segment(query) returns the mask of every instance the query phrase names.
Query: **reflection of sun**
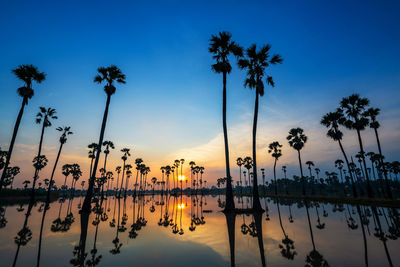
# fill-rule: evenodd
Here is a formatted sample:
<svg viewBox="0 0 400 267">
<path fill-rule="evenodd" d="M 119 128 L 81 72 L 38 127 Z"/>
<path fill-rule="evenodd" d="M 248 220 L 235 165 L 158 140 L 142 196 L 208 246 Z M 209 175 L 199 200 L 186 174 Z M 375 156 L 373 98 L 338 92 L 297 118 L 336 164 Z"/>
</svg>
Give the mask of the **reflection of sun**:
<svg viewBox="0 0 400 267">
<path fill-rule="evenodd" d="M 178 178 L 179 181 L 184 181 L 186 179 L 184 175 L 179 175 Z"/>
<path fill-rule="evenodd" d="M 183 203 L 181 203 L 177 205 L 178 209 L 184 209 L 185 208 L 185 204 Z"/>
</svg>

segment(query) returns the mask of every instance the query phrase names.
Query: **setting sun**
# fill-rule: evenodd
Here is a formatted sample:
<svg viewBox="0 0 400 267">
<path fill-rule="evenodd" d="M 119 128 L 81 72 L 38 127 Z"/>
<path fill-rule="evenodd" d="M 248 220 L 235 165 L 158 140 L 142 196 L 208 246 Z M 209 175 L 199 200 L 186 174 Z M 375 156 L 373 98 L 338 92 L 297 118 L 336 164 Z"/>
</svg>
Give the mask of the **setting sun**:
<svg viewBox="0 0 400 267">
<path fill-rule="evenodd" d="M 184 209 L 186 207 L 184 203 L 181 203 L 177 205 L 178 209 Z"/>
<path fill-rule="evenodd" d="M 179 175 L 178 178 L 179 181 L 183 181 L 186 180 L 185 176 L 183 175 Z"/>
</svg>

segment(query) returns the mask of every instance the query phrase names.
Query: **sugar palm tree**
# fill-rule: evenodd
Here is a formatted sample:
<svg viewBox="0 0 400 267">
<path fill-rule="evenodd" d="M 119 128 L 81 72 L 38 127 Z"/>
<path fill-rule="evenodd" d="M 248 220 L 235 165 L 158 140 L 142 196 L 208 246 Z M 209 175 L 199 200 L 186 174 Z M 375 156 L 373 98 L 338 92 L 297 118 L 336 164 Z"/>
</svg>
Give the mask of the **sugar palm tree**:
<svg viewBox="0 0 400 267">
<path fill-rule="evenodd" d="M 115 149 L 115 147 L 112 141 L 104 141 L 102 145 L 105 146 L 104 152 L 103 152 L 105 155 L 104 163 L 104 167 L 103 167 L 106 171 L 106 168 L 107 158 L 110 152 L 110 149 Z"/>
<path fill-rule="evenodd" d="M 369 123 L 369 119 L 364 114 L 366 108 L 369 104 L 369 100 L 366 98 L 361 98 L 357 93 L 342 99 L 340 104 L 340 108 L 343 112 L 346 119 L 340 122 L 347 128 L 351 130 L 356 130 L 357 133 L 360 150 L 361 155 L 367 183 L 367 191 L 368 197 L 373 198 L 373 193 L 367 169 L 365 158 L 365 154 L 361 136 L 361 131 L 364 130 Z"/>
<path fill-rule="evenodd" d="M 63 145 L 65 144 L 67 140 L 67 136 L 73 134 L 70 130 L 70 127 L 59 127 L 55 130 L 62 132 L 61 136 L 59 139 L 60 145 L 56 159 L 53 168 L 50 179 L 51 180 L 45 179 L 45 182 L 48 187 L 47 189 L 46 200 L 41 223 L 39 239 L 37 262 L 37 266 L 41 265 L 40 264 L 41 249 L 42 239 L 42 235 L 45 218 L 48 208 L 49 210 L 50 197 L 50 193 L 53 183 L 54 174 L 60 157 Z"/>
<path fill-rule="evenodd" d="M 70 173 L 71 164 L 64 164 L 62 167 L 62 173 L 65 177 L 64 183 L 62 187 L 62 189 L 66 189 L 66 185 L 67 177 L 70 175 L 71 171 Z"/>
<path fill-rule="evenodd" d="M 312 175 L 312 167 L 316 166 L 315 165 L 312 161 L 307 161 L 305 164 L 308 166 L 310 177 L 309 177 L 311 184 L 312 195 L 314 195 L 314 179 Z"/>
<path fill-rule="evenodd" d="M 121 158 L 123 161 L 122 175 L 121 180 L 121 185 L 120 187 L 118 196 L 120 197 L 124 182 L 124 177 L 126 170 L 126 161 L 131 154 L 130 153 L 130 149 L 126 148 L 121 149 L 121 151 L 122 153 L 123 151 L 123 156 Z"/>
<path fill-rule="evenodd" d="M 341 111 L 342 110 L 338 110 L 335 112 L 330 112 L 324 115 L 322 118 L 320 123 L 328 128 L 327 136 L 335 141 L 337 141 L 346 163 L 352 186 L 353 196 L 356 197 L 358 196 L 357 193 L 354 180 L 353 178 L 352 169 L 348 158 L 343 147 L 342 142 L 343 133 L 340 131 L 339 126 L 340 123 L 345 120 Z"/>
<path fill-rule="evenodd" d="M 304 135 L 303 130 L 304 129 L 298 128 L 293 128 L 289 131 L 289 135 L 287 137 L 288 142 L 290 146 L 294 148 L 298 153 L 298 158 L 301 176 L 302 182 L 302 194 L 304 195 L 306 194 L 304 177 L 303 172 L 301 159 L 301 155 L 300 151 L 304 146 L 308 139 L 306 135 Z"/>
<path fill-rule="evenodd" d="M 88 152 L 88 156 L 91 160 L 90 166 L 90 170 L 89 177 L 91 176 L 93 164 L 94 160 L 96 156 L 97 148 L 98 148 L 96 143 L 92 143 L 88 145 L 88 147 L 90 150 Z"/>
<path fill-rule="evenodd" d="M 275 86 L 272 76 L 266 75 L 266 68 L 275 64 L 282 63 L 283 60 L 279 54 L 275 54 L 271 58 L 269 53 L 271 46 L 267 45 L 263 46 L 258 52 L 256 45 L 252 44 L 246 51 L 246 58 L 243 58 L 238 61 L 239 68 L 247 70 L 247 76 L 244 83 L 244 86 L 255 90 L 256 97 L 255 98 L 255 102 L 252 137 L 253 147 L 252 145 L 253 159 L 253 209 L 258 210 L 262 210 L 259 198 L 257 179 L 257 171 L 256 148 L 256 137 L 258 117 L 259 100 L 264 94 L 264 77 L 267 84 L 273 87 Z"/>
<path fill-rule="evenodd" d="M 241 173 L 241 167 L 244 163 L 243 159 L 240 157 L 238 157 L 236 161 L 238 166 L 239 166 L 239 180 L 240 186 L 242 186 Z"/>
<path fill-rule="evenodd" d="M 280 156 L 281 158 L 282 154 L 282 150 L 281 149 L 282 145 L 277 141 L 273 141 L 275 142 L 270 143 L 268 147 L 268 153 L 273 153 L 271 154 L 274 159 L 274 166 L 273 170 L 274 174 L 275 190 L 275 195 L 277 195 L 278 189 L 277 190 L 276 172 L 276 164 Z"/>
<path fill-rule="evenodd" d="M 118 189 L 119 183 L 119 178 L 121 171 L 122 166 L 121 168 L 121 166 L 117 166 L 115 170 L 117 173 L 117 181 L 116 185 L 117 183 L 116 189 Z"/>
<path fill-rule="evenodd" d="M 388 198 L 392 199 L 393 198 L 390 186 L 386 168 L 385 169 L 385 164 L 383 164 L 383 156 L 379 137 L 378 132 L 378 128 L 380 127 L 380 123 L 378 122 L 376 118 L 379 114 L 381 109 L 377 108 L 370 108 L 365 112 L 364 112 L 363 116 L 369 118 L 370 122 L 369 124 L 370 128 L 374 129 L 374 131 L 377 143 L 379 153 L 381 161 L 380 164 L 383 170 L 383 172 L 385 179 L 385 184 Z"/>
<path fill-rule="evenodd" d="M 116 89 L 113 83 L 117 83 L 124 84 L 126 76 L 120 71 L 118 67 L 113 65 L 109 67 L 102 67 L 98 68 L 98 75 L 95 75 L 94 82 L 100 84 L 104 82 L 106 83 L 104 87 L 105 92 L 107 96 L 106 107 L 105 107 L 98 145 L 98 148 L 91 176 L 89 180 L 89 184 L 88 188 L 82 208 L 83 212 L 90 213 L 91 207 L 91 201 L 93 193 L 94 182 L 95 182 L 97 168 L 100 156 L 101 148 L 103 141 L 106 125 L 109 107 L 111 96 L 115 93 Z"/>
<path fill-rule="evenodd" d="M 81 168 L 80 170 L 80 165 L 75 163 L 71 165 L 71 173 L 73 180 L 73 190 L 75 190 L 75 187 L 76 183 L 82 175 Z"/>
<path fill-rule="evenodd" d="M 18 95 L 22 97 L 22 102 L 19 113 L 16 120 L 14 127 L 13 134 L 10 143 L 8 151 L 4 165 L 4 170 L 8 170 L 7 169 L 9 165 L 14 146 L 19 127 L 23 114 L 25 106 L 28 104 L 28 100 L 32 98 L 34 94 L 34 91 L 32 87 L 33 82 L 40 83 L 45 80 L 46 75 L 38 70 L 36 66 L 30 65 L 21 65 L 12 71 L 17 77 L 20 80 L 25 84 L 17 90 Z M 0 181 L 0 193 L 2 188 L 4 180 L 6 176 L 6 172 L 3 171 Z"/>
<path fill-rule="evenodd" d="M 40 112 L 38 112 L 36 116 L 36 120 L 35 120 L 37 124 L 42 124 L 41 136 L 40 139 L 37 157 L 35 158 L 39 159 L 41 158 L 41 154 L 44 135 L 45 128 L 52 126 L 51 121 L 52 120 L 57 119 L 56 112 L 56 110 L 52 108 L 48 108 L 40 107 Z M 35 167 L 35 171 L 33 179 L 32 188 L 33 192 L 34 192 L 36 181 L 38 179 L 38 175 L 40 170 L 42 170 L 36 167 Z M 36 165 L 36 166 L 40 166 L 40 164 Z M 32 195 L 33 198 L 33 193 Z"/>
<path fill-rule="evenodd" d="M 227 90 L 226 85 L 227 75 L 231 72 L 232 68 L 229 60 L 229 56 L 233 54 L 234 56 L 239 57 L 243 55 L 243 49 L 233 41 L 231 39 L 231 34 L 227 32 L 221 32 L 217 35 L 212 35 L 209 48 L 209 52 L 213 54 L 213 58 L 215 59 L 216 63 L 212 65 L 212 70 L 219 74 L 222 73 L 223 75 L 223 103 L 222 108 L 223 126 L 224 140 L 225 154 L 226 176 L 228 179 L 226 189 L 226 204 L 225 209 L 226 211 L 235 209 L 234 208 L 233 194 L 232 187 L 230 170 L 229 161 L 229 152 L 228 139 L 226 118 L 227 94 Z"/>
</svg>

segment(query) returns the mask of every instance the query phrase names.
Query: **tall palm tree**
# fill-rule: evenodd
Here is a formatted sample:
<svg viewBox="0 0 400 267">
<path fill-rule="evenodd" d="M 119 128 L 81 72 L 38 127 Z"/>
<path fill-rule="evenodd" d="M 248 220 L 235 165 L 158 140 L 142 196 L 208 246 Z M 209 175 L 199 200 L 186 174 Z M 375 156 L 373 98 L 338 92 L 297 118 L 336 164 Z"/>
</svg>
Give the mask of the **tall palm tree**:
<svg viewBox="0 0 400 267">
<path fill-rule="evenodd" d="M 255 102 L 252 137 L 253 145 L 252 149 L 253 155 L 253 209 L 258 210 L 262 210 L 259 198 L 257 179 L 257 171 L 256 148 L 256 137 L 258 116 L 259 100 L 264 94 L 264 79 L 266 76 L 266 83 L 274 88 L 274 82 L 272 76 L 266 75 L 266 68 L 275 64 L 282 63 L 283 60 L 279 54 L 275 54 L 271 58 L 269 53 L 271 46 L 267 45 L 263 46 L 258 52 L 256 45 L 252 44 L 246 51 L 246 58 L 243 58 L 238 61 L 239 68 L 247 70 L 247 76 L 244 83 L 244 86 L 255 90 L 256 95 Z"/>
<path fill-rule="evenodd" d="M 233 193 L 232 188 L 230 169 L 229 162 L 229 150 L 227 128 L 226 118 L 227 94 L 227 90 L 226 85 L 227 75 L 231 72 L 232 68 L 228 57 L 233 54 L 234 56 L 239 57 L 243 55 L 243 49 L 233 41 L 231 39 L 231 34 L 227 32 L 221 32 L 217 35 L 212 35 L 209 48 L 209 52 L 213 54 L 213 57 L 216 61 L 216 63 L 212 65 L 212 70 L 219 74 L 222 73 L 223 75 L 223 98 L 222 113 L 224 140 L 225 154 L 226 176 L 228 179 L 226 189 L 226 203 L 225 210 L 230 211 L 234 209 Z"/>
<path fill-rule="evenodd" d="M 126 161 L 127 159 L 130 155 L 130 149 L 126 148 L 121 149 L 121 151 L 122 153 L 123 151 L 123 156 L 121 158 L 123 161 L 122 175 L 121 180 L 121 185 L 120 187 L 118 196 L 120 197 L 124 182 L 124 177 L 126 170 Z"/>
<path fill-rule="evenodd" d="M 68 177 L 71 173 L 70 171 L 71 167 L 71 164 L 64 164 L 62 167 L 62 173 L 65 177 L 64 183 L 62 187 L 61 187 L 63 190 L 66 189 L 66 182 Z"/>
<path fill-rule="evenodd" d="M 348 169 L 348 173 L 349 173 L 352 186 L 353 196 L 356 197 L 358 196 L 357 193 L 354 180 L 353 178 L 352 169 L 348 158 L 346 154 L 341 141 L 343 137 L 343 133 L 341 132 L 339 128 L 339 124 L 344 120 L 343 114 L 340 109 L 335 112 L 330 112 L 324 115 L 322 118 L 320 123 L 328 128 L 327 136 L 334 140 L 338 142 L 341 151 L 345 160 Z"/>
<path fill-rule="evenodd" d="M 303 134 L 303 129 L 299 128 L 293 128 L 289 131 L 289 135 L 287 137 L 288 142 L 290 146 L 294 148 L 298 153 L 298 158 L 300 169 L 302 184 L 302 194 L 304 195 L 306 194 L 304 177 L 303 172 L 301 159 L 301 155 L 300 151 L 304 146 L 308 139 L 306 135 Z"/>
<path fill-rule="evenodd" d="M 37 159 L 41 159 L 41 154 L 44 135 L 45 128 L 49 127 L 53 124 L 51 124 L 51 119 L 55 119 L 59 118 L 54 114 L 56 114 L 56 110 L 52 108 L 48 108 L 40 107 L 40 112 L 38 112 L 36 116 L 36 120 L 35 120 L 37 124 L 41 124 L 42 122 L 42 127 L 41 134 L 38 151 L 37 158 Z M 33 179 L 32 187 L 33 193 L 34 191 L 37 178 L 38 180 L 38 175 L 41 168 L 37 168 L 36 166 L 40 166 L 40 164 L 39 164 L 35 166 L 35 171 Z M 34 195 L 32 192 L 32 197 L 33 199 Z"/>
<path fill-rule="evenodd" d="M 98 144 L 98 148 L 91 176 L 89 180 L 89 184 L 88 188 L 82 208 L 82 212 L 90 213 L 91 209 L 91 201 L 93 193 L 94 182 L 95 182 L 97 168 L 100 156 L 101 148 L 103 141 L 106 124 L 111 96 L 115 93 L 116 89 L 114 82 L 124 84 L 126 78 L 124 74 L 120 71 L 118 67 L 113 65 L 109 67 L 101 67 L 97 69 L 99 74 L 94 77 L 94 82 L 100 84 L 104 81 L 106 83 L 104 87 L 107 97 L 106 105 L 103 117 L 102 125 Z"/>
<path fill-rule="evenodd" d="M 73 184 L 72 188 L 74 192 L 76 184 L 76 183 L 82 175 L 81 168 L 80 170 L 80 165 L 75 163 L 71 165 L 71 173 L 73 180 Z"/>
<path fill-rule="evenodd" d="M 106 170 L 106 168 L 107 158 L 110 152 L 110 149 L 115 149 L 115 147 L 112 141 L 104 141 L 102 145 L 105 146 L 105 149 L 103 153 L 105 154 L 104 165 L 104 170 Z"/>
<path fill-rule="evenodd" d="M 374 129 L 375 136 L 377 141 L 378 149 L 380 157 L 380 163 L 382 170 L 383 168 L 383 172 L 385 179 L 385 184 L 388 198 L 392 199 L 393 198 L 386 169 L 385 164 L 383 164 L 383 156 L 379 137 L 378 132 L 378 128 L 380 127 L 380 123 L 378 122 L 376 118 L 379 114 L 381 109 L 377 108 L 370 108 L 365 112 L 364 112 L 363 116 L 369 118 L 370 122 L 370 124 L 369 122 L 370 128 Z"/>
<path fill-rule="evenodd" d="M 238 157 L 236 161 L 238 166 L 239 166 L 239 180 L 240 186 L 242 186 L 241 173 L 241 167 L 244 163 L 243 159 L 240 157 Z"/>
<path fill-rule="evenodd" d="M 34 94 L 34 91 L 32 87 L 32 82 L 40 83 L 45 80 L 46 75 L 38 70 L 36 66 L 30 65 L 21 65 L 12 71 L 17 77 L 19 79 L 24 82 L 24 86 L 17 89 L 18 95 L 22 97 L 22 102 L 19 113 L 16 120 L 11 140 L 6 158 L 3 169 L 6 170 L 8 168 L 13 150 L 14 145 L 19 128 L 20 123 L 22 118 L 25 106 L 28 104 L 28 100 L 32 98 Z M 6 172 L 3 170 L 0 182 L 0 193 L 3 185 L 3 182 L 6 176 Z"/>
<path fill-rule="evenodd" d="M 367 183 L 367 191 L 368 197 L 373 198 L 373 193 L 367 169 L 365 158 L 365 154 L 361 136 L 361 131 L 364 130 L 369 123 L 369 119 L 364 114 L 366 108 L 369 104 L 369 100 L 366 98 L 362 98 L 357 94 L 353 94 L 353 95 L 343 98 L 340 103 L 340 108 L 344 113 L 346 120 L 340 122 L 347 128 L 351 130 L 356 130 L 358 138 L 359 145 L 366 179 Z"/>
<path fill-rule="evenodd" d="M 314 161 L 307 161 L 305 164 L 308 166 L 310 177 L 309 176 L 311 184 L 312 195 L 314 195 L 315 191 L 314 193 L 314 179 L 312 175 L 312 167 L 313 167 L 316 165 L 312 162 Z"/>
<path fill-rule="evenodd" d="M 92 159 L 91 160 L 90 167 L 89 179 L 91 176 L 93 165 L 94 160 L 96 156 L 97 148 L 98 148 L 96 143 L 92 143 L 88 145 L 88 147 L 90 150 L 88 152 L 88 158 Z"/>
<path fill-rule="evenodd" d="M 37 266 L 40 266 L 41 247 L 42 239 L 42 235 L 45 218 L 48 208 L 49 210 L 50 197 L 50 193 L 53 183 L 54 174 L 60 157 L 63 145 L 65 144 L 67 140 L 67 136 L 73 134 L 70 130 L 70 127 L 59 127 L 55 130 L 62 132 L 62 134 L 59 140 L 60 144 L 60 145 L 54 166 L 52 171 L 50 180 L 46 179 L 45 180 L 47 186 L 48 186 L 47 190 L 45 206 L 44 208 L 40 230 L 38 250 L 37 262 Z"/>
<path fill-rule="evenodd" d="M 122 166 L 121 168 L 121 166 L 117 166 L 115 170 L 117 173 L 117 181 L 116 185 L 117 183 L 116 189 L 118 189 L 119 182 L 119 178 Z"/>
<path fill-rule="evenodd" d="M 282 151 L 281 149 L 282 145 L 277 141 L 273 141 L 275 142 L 270 143 L 268 147 L 268 153 L 273 153 L 271 154 L 274 159 L 274 166 L 273 170 L 274 174 L 275 190 L 275 195 L 277 195 L 278 189 L 277 190 L 276 172 L 276 164 L 278 159 L 282 156 Z"/>
</svg>

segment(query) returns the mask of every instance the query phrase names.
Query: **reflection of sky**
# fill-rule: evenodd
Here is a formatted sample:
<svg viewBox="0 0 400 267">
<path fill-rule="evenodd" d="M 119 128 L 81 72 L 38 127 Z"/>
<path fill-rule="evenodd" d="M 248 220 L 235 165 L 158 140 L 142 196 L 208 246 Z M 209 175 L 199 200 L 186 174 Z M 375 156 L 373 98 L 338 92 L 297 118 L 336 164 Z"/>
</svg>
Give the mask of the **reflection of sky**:
<svg viewBox="0 0 400 267">
<path fill-rule="evenodd" d="M 398 14 L 400 10 L 398 1 L 371 2 L 359 1 L 301 3 L 296 1 L 282 3 L 246 2 L 233 4 L 229 1 L 215 2 L 160 2 L 156 4 L 119 1 L 93 4 L 71 1 L 62 4 L 52 1 L 40 4 L 36 2 L 7 1 L 1 4 L 0 13 L 2 59 L 0 63 L 0 85 L 2 96 L 0 127 L 0 147 L 7 148 L 20 100 L 15 91 L 21 84 L 11 75 L 10 70 L 20 64 L 33 63 L 49 75 L 42 85 L 35 85 L 35 95 L 26 109 L 18 137 L 13 163 L 21 166 L 23 173 L 17 177 L 16 185 L 32 175 L 31 161 L 35 154 L 40 129 L 32 122 L 39 106 L 51 106 L 57 109 L 60 118 L 54 125 L 71 125 L 75 133 L 67 143 L 60 164 L 78 162 L 88 170 L 86 145 L 97 140 L 105 98 L 102 88 L 92 82 L 97 66 L 117 64 L 127 76 L 127 84 L 119 87 L 112 101 L 105 139 L 113 140 L 119 150 L 112 151 L 110 166 L 121 165 L 119 149 L 126 147 L 133 149 L 132 161 L 140 156 L 152 167 L 153 175 L 159 176 L 159 167 L 182 157 L 206 166 L 210 183 L 222 176 L 224 159 L 221 131 L 221 77 L 210 71 L 211 57 L 207 51 L 209 36 L 222 30 L 231 30 L 234 39 L 243 45 L 271 43 L 273 52 L 279 52 L 285 60 L 283 64 L 272 68 L 270 74 L 275 78 L 276 88 L 268 88 L 261 102 L 258 142 L 259 146 L 259 164 L 270 169 L 271 161 L 265 150 L 266 144 L 278 139 L 284 146 L 280 164 L 294 164 L 296 156 L 285 141 L 288 129 L 297 126 L 303 127 L 310 138 L 303 152 L 305 160 L 313 160 L 322 168 L 332 168 L 332 161 L 338 157 L 338 147 L 325 137 L 325 130 L 318 124 L 322 115 L 335 108 L 341 97 L 356 92 L 372 99 L 372 105 L 382 108 L 382 145 L 389 161 L 399 158 L 400 131 L 398 123 L 399 112 L 400 42 Z M 254 92 L 242 88 L 244 74 L 235 67 L 228 79 L 228 122 L 232 162 L 236 157 L 249 155 Z M 46 133 L 44 153 L 49 157 L 52 165 L 58 144 L 55 129 L 51 128 Z M 345 134 L 345 146 L 352 153 L 357 152 L 354 134 Z M 376 150 L 372 132 L 364 133 L 367 150 Z M 46 167 L 41 178 L 49 175 L 52 167 Z M 61 183 L 62 177 L 56 176 L 56 182 Z M 298 170 L 294 167 L 289 168 L 290 173 Z"/>
<path fill-rule="evenodd" d="M 120 254 L 112 256 L 109 252 L 113 247 L 112 241 L 115 237 L 116 228 L 110 228 L 109 223 L 114 213 L 114 199 L 109 202 L 108 222 L 100 222 L 96 246 L 102 258 L 100 266 L 121 265 L 155 266 L 166 265 L 186 266 L 189 264 L 195 266 L 229 266 L 230 256 L 225 217 L 217 204 L 218 197 L 203 199 L 203 210 L 212 210 L 212 213 L 203 213 L 205 224 L 197 226 L 194 232 L 189 231 L 191 204 L 190 199 L 183 198 L 183 203 L 189 204 L 183 211 L 182 223 L 184 231 L 183 235 L 173 234 L 170 227 L 159 226 L 160 206 L 155 205 L 155 213 L 150 213 L 151 201 L 144 206 L 146 226 L 139 230 L 136 239 L 129 239 L 128 235 L 132 221 L 133 209 L 132 198 L 128 197 L 126 211 L 128 217 L 127 230 L 119 235 L 122 245 Z M 343 212 L 332 213 L 333 205 L 324 205 L 329 217 L 322 217 L 322 206 L 318 208 L 322 223 L 326 223 L 326 228 L 322 230 L 316 229 L 317 220 L 315 207 L 309 208 L 316 248 L 332 266 L 363 266 L 363 247 L 361 229 L 349 230 Z M 276 204 L 271 201 L 268 205 L 271 220 L 267 222 L 263 216 L 263 237 L 265 254 L 267 265 L 278 266 L 302 266 L 307 255 L 312 249 L 307 220 L 304 208 L 299 209 L 296 204 L 292 205 L 293 223 L 288 222 L 288 206 L 280 205 L 283 226 L 288 235 L 294 242 L 297 254 L 292 262 L 281 256 L 278 246 L 283 237 L 277 214 Z M 72 257 L 73 248 L 79 240 L 80 222 L 77 207 L 80 199 L 76 198 L 72 204 L 72 212 L 76 219 L 68 233 L 50 233 L 51 222 L 58 216 L 60 204 L 56 202 L 51 204 L 51 208 L 47 213 L 43 236 L 42 259 L 42 266 L 69 266 L 69 261 Z M 260 266 L 260 257 L 257 238 L 242 234 L 239 229 L 243 223 L 243 216 L 239 215 L 236 217 L 235 234 L 235 257 L 237 266 Z M 24 212 L 16 213 L 17 206 L 8 206 L 6 212 L 7 226 L 0 230 L 0 255 L 5 266 L 9 266 L 16 249 L 13 238 L 23 223 Z M 41 216 L 35 207 L 28 224 L 34 236 L 27 246 L 21 248 L 18 266 L 28 266 L 36 259 Z M 382 243 L 373 236 L 373 223 L 370 217 L 371 235 L 367 235 L 370 266 L 385 266 L 387 263 Z M 95 215 L 92 213 L 89 225 L 86 249 L 89 253 L 93 246 L 95 228 L 91 223 Z M 395 253 L 400 247 L 400 242 L 389 240 L 387 244 L 395 266 L 399 263 Z M 63 204 L 61 212 L 62 219 L 66 216 L 68 201 Z M 244 220 L 248 226 L 251 222 L 253 217 L 244 215 Z M 171 216 L 174 201 L 171 197 L 169 213 Z M 387 229 L 383 217 L 381 217 L 382 226 Z M 114 217 L 117 221 L 119 203 Z M 359 225 L 358 215 L 352 215 L 357 222 Z M 121 217 L 123 213 L 123 201 L 121 201 Z M 178 210 L 177 218 L 178 228 L 180 215 Z M 199 205 L 199 216 L 201 216 L 201 209 Z M 197 213 L 197 205 L 193 211 Z M 156 202 L 160 196 L 155 196 Z M 181 203 L 179 199 L 175 203 Z M 264 208 L 266 203 L 262 201 Z"/>
</svg>

